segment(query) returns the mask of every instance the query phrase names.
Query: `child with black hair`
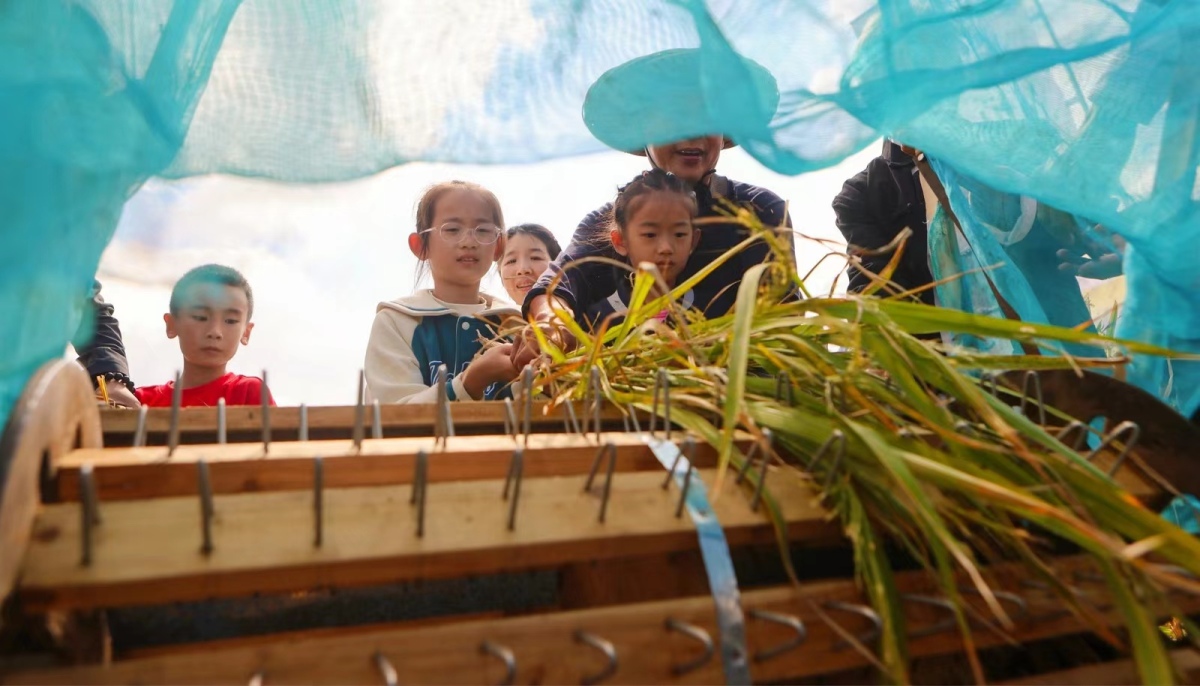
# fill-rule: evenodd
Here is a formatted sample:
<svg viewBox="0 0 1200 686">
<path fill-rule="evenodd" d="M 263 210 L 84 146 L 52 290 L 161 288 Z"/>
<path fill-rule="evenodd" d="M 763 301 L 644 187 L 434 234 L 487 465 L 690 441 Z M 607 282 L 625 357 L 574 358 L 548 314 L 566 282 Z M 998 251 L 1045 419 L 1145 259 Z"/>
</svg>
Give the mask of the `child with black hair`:
<svg viewBox="0 0 1200 686">
<path fill-rule="evenodd" d="M 485 188 L 469 182 L 451 181 L 433 185 L 418 202 L 415 232 L 409 235 L 409 248 L 419 260 L 419 269 L 428 269 L 434 286 L 378 305 L 365 356 L 364 371 L 370 397 L 382 403 L 432 403 L 437 400 L 440 368 L 445 365 L 448 379 L 447 394 L 450 400 L 494 400 L 519 373 L 510 361 L 511 343 L 500 342 L 487 346 L 484 341 L 496 339 L 498 326 L 505 317 L 519 317 L 519 312 L 501 305 L 498 299 L 481 291 L 482 280 L 504 252 L 503 218 L 498 198 Z"/>
<path fill-rule="evenodd" d="M 247 345 L 254 325 L 250 320 L 253 313 L 253 291 L 245 278 L 239 271 L 223 265 L 207 264 L 190 270 L 173 286 L 168 313 L 163 315 L 168 339 L 178 338 L 184 361 L 180 382 L 182 387 L 181 406 L 215 406 L 222 397 L 228 405 L 260 405 L 263 391 L 262 379 L 227 372 L 227 365 L 236 353 L 239 345 Z M 165 384 L 138 388 L 135 393 L 143 406 L 171 407 L 175 383 L 171 381 Z"/>
<path fill-rule="evenodd" d="M 697 200 L 692 187 L 674 174 L 658 169 L 652 169 L 643 173 L 620 189 L 612 208 L 608 237 L 614 250 L 634 268 L 646 263 L 655 265 L 667 289 L 674 289 L 678 278 L 699 241 L 700 233 L 693 223 L 697 210 Z M 596 331 L 608 320 L 610 327 L 628 312 L 634 272 L 625 272 L 625 278 L 616 278 L 616 289 L 606 297 L 594 303 L 585 311 L 584 323 Z M 694 298 L 690 289 L 679 298 L 678 303 L 682 308 L 691 308 Z M 664 321 L 669 313 L 664 310 L 658 318 Z M 653 297 L 662 295 L 656 286 Z"/>
</svg>

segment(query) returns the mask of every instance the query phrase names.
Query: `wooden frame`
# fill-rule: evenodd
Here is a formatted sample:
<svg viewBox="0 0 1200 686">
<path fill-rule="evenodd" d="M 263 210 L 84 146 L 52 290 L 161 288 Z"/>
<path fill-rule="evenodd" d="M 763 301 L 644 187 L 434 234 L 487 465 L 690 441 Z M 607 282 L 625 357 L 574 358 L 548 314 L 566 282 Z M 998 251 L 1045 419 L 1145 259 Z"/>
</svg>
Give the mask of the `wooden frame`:
<svg viewBox="0 0 1200 686">
<path fill-rule="evenodd" d="M 423 537 L 417 537 L 418 510 L 410 504 L 412 485 L 324 490 L 324 544 L 315 548 L 313 495 L 308 492 L 239 494 L 214 497 L 213 552 L 202 554 L 200 497 L 101 503 L 102 523 L 94 528 L 94 562 L 81 566 L 81 504 L 48 505 L 39 516 L 20 584 L 21 601 L 29 610 L 106 607 L 298 590 L 327 585 L 352 586 L 546 567 L 573 562 L 695 549 L 697 536 L 689 517 L 676 517 L 677 488 L 664 489 L 662 472 L 614 473 L 605 522 L 598 521 L 604 477 L 601 473 L 591 491 L 583 492 L 583 477 L 526 478 L 523 482 L 514 530 L 506 529 L 508 503 L 501 499 L 503 481 L 439 482 L 428 486 Z M 772 485 L 791 539 L 814 543 L 840 540 L 840 531 L 815 502 L 805 483 L 793 478 L 778 478 Z M 728 477 L 712 502 L 730 545 L 769 544 L 776 538 L 765 511 L 752 511 L 747 492 Z M 714 472 L 698 470 L 694 477 L 712 485 Z"/>
<path fill-rule="evenodd" d="M 31 684 L 94 684 L 149 683 L 196 684 L 249 682 L 257 673 L 269 684 L 379 683 L 383 678 L 372 656 L 382 654 L 395 669 L 400 683 L 497 683 L 506 675 L 503 662 L 480 651 L 486 640 L 513 651 L 517 683 L 573 683 L 602 670 L 606 663 L 600 652 L 576 641 L 576 632 L 583 630 L 614 644 L 619 668 L 605 683 L 719 683 L 724 679 L 716 655 L 688 674 L 674 673 L 673 667 L 704 655 L 700 643 L 665 628 L 667 618 L 685 622 L 717 636 L 711 597 L 694 598 L 501 619 L 485 619 L 435 625 L 365 627 L 276 636 L 268 643 L 261 637 L 191 645 L 110 665 L 19 673 L 10 681 Z M 843 636 L 827 622 L 831 620 L 852 637 L 870 628 L 866 619 L 830 608 L 828 602 L 860 603 L 864 600 L 853 582 L 847 580 L 747 591 L 742 594 L 752 672 L 756 681 L 786 681 L 869 665 L 866 655 L 844 644 Z M 974 624 L 974 641 L 981 648 L 1079 633 L 1084 626 L 1047 590 L 1021 589 L 1027 614 L 1015 617 L 1009 632 Z M 963 643 L 955 628 L 946 628 L 921 636 L 921 630 L 945 625 L 945 611 L 926 603 L 906 602 L 910 636 L 909 651 L 914 658 L 960 652 Z M 1094 604 L 1104 622 L 1118 621 L 1100 583 L 1088 581 L 1088 562 L 1073 557 L 1055 564 L 1060 578 L 1078 578 L 1080 591 Z M 798 618 L 807 630 L 808 640 L 770 660 L 755 660 L 754 654 L 789 641 L 796 634 L 787 626 L 754 618 L 759 610 Z M 905 593 L 920 594 L 931 592 L 931 578 L 921 571 L 897 574 L 897 584 Z M 1000 566 L 986 570 L 996 588 L 1020 589 L 1020 568 Z M 964 601 L 978 617 L 988 613 L 981 598 L 967 596 Z M 1183 596 L 1187 611 L 1200 610 L 1200 597 Z"/>
</svg>

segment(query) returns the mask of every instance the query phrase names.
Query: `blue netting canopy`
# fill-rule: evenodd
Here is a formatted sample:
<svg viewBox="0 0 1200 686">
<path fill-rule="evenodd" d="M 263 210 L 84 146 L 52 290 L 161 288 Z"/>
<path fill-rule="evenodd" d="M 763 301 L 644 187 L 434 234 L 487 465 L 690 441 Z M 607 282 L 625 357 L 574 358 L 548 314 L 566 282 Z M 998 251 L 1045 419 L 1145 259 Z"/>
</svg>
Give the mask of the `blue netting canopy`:
<svg viewBox="0 0 1200 686">
<path fill-rule="evenodd" d="M 123 204 L 147 178 L 229 173 L 293 182 L 340 182 L 415 160 L 484 163 L 531 161 L 603 150 L 581 116 L 587 90 L 605 71 L 637 57 L 683 47 L 697 50 L 689 78 L 701 88 L 696 120 L 638 129 L 630 121 L 653 121 L 662 104 L 643 96 L 627 98 L 612 121 L 589 122 L 630 144 L 691 135 L 697 126 L 719 126 L 767 168 L 794 175 L 835 164 L 883 134 L 923 150 L 936 162 L 965 229 L 981 237 L 1020 212 L 1022 198 L 1031 198 L 1080 223 L 1122 236 L 1129 293 L 1116 334 L 1184 351 L 1200 352 L 1200 179 L 1200 3 L 1191 0 L 632 0 L 476 2 L 472 0 L 10 0 L 0 4 L 0 318 L 0 419 L 35 368 L 61 353 L 75 331 L 102 251 L 114 232 Z M 993 234 L 991 244 L 979 237 L 983 261 L 1000 260 L 1010 272 L 1000 284 L 1022 315 L 1045 321 L 1075 317 L 1077 304 L 1056 297 L 1045 266 Z M 1191 414 L 1200 404 L 1200 369 L 1193 363 L 1138 359 L 1129 378 Z M 663 91 L 678 72 L 648 70 L 649 83 L 625 82 L 629 94 Z M 772 79 L 778 94 L 761 91 Z"/>
</svg>

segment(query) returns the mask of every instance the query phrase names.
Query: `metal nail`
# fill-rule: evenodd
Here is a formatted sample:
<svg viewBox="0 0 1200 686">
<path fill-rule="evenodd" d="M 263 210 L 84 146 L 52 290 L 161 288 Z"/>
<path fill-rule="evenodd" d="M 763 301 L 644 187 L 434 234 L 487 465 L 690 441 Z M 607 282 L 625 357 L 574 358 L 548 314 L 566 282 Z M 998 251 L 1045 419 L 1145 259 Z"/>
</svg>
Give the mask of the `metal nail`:
<svg viewBox="0 0 1200 686">
<path fill-rule="evenodd" d="M 515 440 L 517 440 L 518 423 L 512 398 L 504 398 L 504 412 L 503 416 L 504 424 L 504 433 L 510 436 Z"/>
<path fill-rule="evenodd" d="M 587 492 L 591 490 L 594 479 L 602 459 L 606 453 L 610 455 L 610 462 L 615 462 L 615 456 L 616 448 L 614 443 L 610 441 L 598 448 L 591 466 L 583 488 L 583 492 Z"/>
<path fill-rule="evenodd" d="M 750 609 L 748 615 L 752 618 L 785 626 L 791 628 L 796 634 L 791 638 L 774 646 L 755 652 L 752 659 L 756 662 L 765 662 L 784 654 L 802 645 L 807 640 L 807 629 L 801 620 L 797 617 L 769 611 L 756 609 Z"/>
<path fill-rule="evenodd" d="M 775 393 L 774 397 L 776 401 L 784 400 L 786 395 L 786 404 L 790 406 L 794 404 L 794 391 L 789 378 L 783 371 L 776 375 L 776 380 Z"/>
<path fill-rule="evenodd" d="M 146 423 L 148 411 L 148 407 L 144 405 L 139 407 L 135 432 L 133 440 L 133 447 L 144 447 L 146 443 Z"/>
<path fill-rule="evenodd" d="M 94 467 L 90 464 L 86 464 L 80 467 L 79 474 L 80 502 L 82 545 L 81 565 L 86 567 L 91 565 L 93 558 L 93 539 L 94 527 L 100 524 L 100 518 L 98 504 L 98 499 L 94 477 Z"/>
<path fill-rule="evenodd" d="M 1067 444 L 1067 437 L 1074 434 L 1074 439 L 1070 445 L 1071 448 L 1077 452 L 1083 448 L 1088 432 L 1088 426 L 1079 420 L 1073 420 L 1068 424 L 1057 432 L 1057 440 L 1064 444 Z"/>
<path fill-rule="evenodd" d="M 202 543 L 200 551 L 205 555 L 210 555 L 214 549 L 212 538 L 212 521 L 214 514 L 214 506 L 209 467 L 205 459 L 199 458 L 196 464 L 197 468 L 198 488 L 200 496 L 201 506 Z"/>
<path fill-rule="evenodd" d="M 564 406 L 566 414 L 564 420 L 565 427 L 568 433 L 572 433 L 583 436 L 583 432 L 581 426 L 575 411 L 573 401 L 567 399 Z"/>
<path fill-rule="evenodd" d="M 1026 411 L 1027 401 L 1030 395 L 1030 388 L 1032 386 L 1036 400 L 1036 405 L 1039 412 L 1039 425 L 1045 426 L 1046 422 L 1046 410 L 1043 398 L 1042 387 L 1038 373 L 1034 370 L 1027 370 L 1024 375 L 1022 387 L 1022 395 L 1019 410 L 1023 416 L 1029 417 Z"/>
<path fill-rule="evenodd" d="M 514 531 L 518 504 L 523 476 L 524 449 L 519 446 L 514 449 L 504 487 L 502 500 L 509 500 L 510 483 L 512 486 L 512 497 L 509 506 L 507 527 L 509 531 Z"/>
<path fill-rule="evenodd" d="M 531 424 L 533 412 L 533 399 L 534 375 L 532 367 L 526 366 L 523 372 L 523 380 L 524 392 L 523 403 L 523 424 L 524 444 L 527 448 L 531 430 Z"/>
<path fill-rule="evenodd" d="M 323 486 L 323 460 L 321 456 L 314 457 L 313 490 L 314 524 L 315 527 L 314 542 L 314 547 L 321 547 L 323 544 L 323 518 L 324 509 Z"/>
<path fill-rule="evenodd" d="M 391 662 L 385 657 L 381 651 L 377 651 L 372 657 L 380 673 L 383 677 L 386 686 L 398 686 L 398 674 Z"/>
<path fill-rule="evenodd" d="M 263 442 L 264 454 L 268 453 L 271 439 L 270 408 L 269 400 L 270 396 L 267 378 L 267 372 L 264 368 L 262 372 L 262 380 L 260 393 L 261 403 L 262 441 Z"/>
<path fill-rule="evenodd" d="M 683 456 L 683 446 L 676 446 L 676 455 L 662 485 L 662 490 L 668 490 L 669 485 L 675 474 L 679 464 Z M 689 456 L 689 462 L 694 459 L 694 439 L 690 436 L 685 438 L 684 443 L 687 444 L 690 440 L 692 448 L 692 452 Z"/>
<path fill-rule="evenodd" d="M 1085 458 L 1090 462 L 1102 451 L 1118 439 L 1128 434 L 1128 437 L 1123 439 L 1124 446 L 1108 472 L 1109 476 L 1113 476 L 1120 468 L 1140 438 L 1140 427 L 1137 423 L 1130 421 L 1122 421 L 1114 430 L 1104 437 L 1100 445 Z"/>
<path fill-rule="evenodd" d="M 827 440 L 822 445 L 814 456 L 810 465 L 814 464 L 837 442 L 837 451 L 829 471 L 822 492 L 829 493 L 833 483 L 837 476 L 838 470 L 845 454 L 846 441 L 844 433 L 839 429 L 835 429 Z"/>
<path fill-rule="evenodd" d="M 298 441 L 304 442 L 309 440 L 308 411 L 306 404 L 301 403 L 299 407 Z"/>
<path fill-rule="evenodd" d="M 485 655 L 494 656 L 503 662 L 505 666 L 505 676 L 503 680 L 498 683 L 502 686 L 507 686 L 514 683 L 516 674 L 516 663 L 514 654 L 511 650 L 503 646 L 488 640 L 484 640 L 480 646 L 480 652 Z"/>
<path fill-rule="evenodd" d="M 1028 614 L 1028 604 L 1022 597 L 1014 593 L 1000 590 L 994 590 L 990 593 L 999 601 L 1006 601 L 1015 608 L 1017 611 L 1013 618 L 1018 619 Z M 960 587 L 959 592 L 963 594 L 977 595 L 982 597 L 982 592 L 977 588 L 972 586 L 970 587 Z"/>
<path fill-rule="evenodd" d="M 372 439 L 378 440 L 383 438 L 383 434 L 381 412 L 381 408 L 379 400 L 375 399 L 372 403 Z"/>
<path fill-rule="evenodd" d="M 994 396 L 997 396 L 997 379 L 994 373 L 986 372 L 980 376 L 980 385 L 984 390 Z"/>
<path fill-rule="evenodd" d="M 412 489 L 410 497 L 410 504 L 418 506 L 416 536 L 421 539 L 424 535 L 425 513 L 425 508 L 427 496 L 428 476 L 428 454 L 423 449 L 417 452 L 414 468 L 414 475 Z"/>
<path fill-rule="evenodd" d="M 627 405 L 627 412 L 629 419 L 632 424 L 634 432 L 640 436 L 643 433 L 637 416 L 636 409 L 631 405 Z"/>
<path fill-rule="evenodd" d="M 740 467 L 737 472 L 735 480 L 735 484 L 740 485 L 744 479 L 760 449 L 760 443 L 756 440 L 750 447 L 746 454 Z"/>
<path fill-rule="evenodd" d="M 606 512 L 610 497 L 613 477 L 617 454 L 615 445 L 611 442 L 606 443 L 609 457 L 602 497 L 602 501 L 598 519 L 599 523 L 604 523 L 606 519 Z"/>
<path fill-rule="evenodd" d="M 665 440 L 671 440 L 671 423 L 670 386 L 668 374 L 666 368 L 660 368 L 656 375 L 653 391 L 653 410 L 650 416 L 649 432 L 652 437 L 656 437 L 656 425 L 659 406 L 660 392 L 662 397 L 663 411 L 663 417 Z"/>
<path fill-rule="evenodd" d="M 909 632 L 908 636 L 910 639 L 934 635 L 953 630 L 957 624 L 955 608 L 947 599 L 918 594 L 900 594 L 900 600 L 934 606 L 944 609 L 950 614 L 949 618 L 919 630 Z"/>
<path fill-rule="evenodd" d="M 438 367 L 437 378 L 438 389 L 437 398 L 438 407 L 437 440 L 444 448 L 448 445 L 448 438 L 454 436 L 455 432 L 449 398 L 449 391 L 451 382 L 446 365 L 442 364 Z"/>
<path fill-rule="evenodd" d="M 694 469 L 693 465 L 689 462 L 687 466 L 687 470 L 684 476 L 684 480 L 679 499 L 675 515 L 676 518 L 682 518 L 682 514 L 686 503 Z"/>
<path fill-rule="evenodd" d="M 865 645 L 872 643 L 880 636 L 882 628 L 882 621 L 878 614 L 871 608 L 865 605 L 835 601 L 828 601 L 822 604 L 823 608 L 830 610 L 838 610 L 856 614 L 869 620 L 872 625 L 870 629 L 856 637 L 859 642 Z M 842 640 L 833 645 L 833 650 L 840 650 L 850 647 L 850 642 Z"/>
<path fill-rule="evenodd" d="M 591 399 L 592 423 L 592 431 L 597 442 L 599 444 L 601 431 L 601 395 L 600 386 L 601 384 L 599 368 L 593 366 L 590 373 L 590 381 L 588 389 L 588 393 Z"/>
<path fill-rule="evenodd" d="M 603 653 L 607 661 L 605 667 L 600 671 L 590 675 L 585 675 L 582 679 L 582 684 L 589 686 L 600 683 L 617 672 L 619 665 L 617 653 L 612 643 L 598 636 L 582 630 L 576 630 L 574 637 L 575 641 L 589 646 Z"/>
<path fill-rule="evenodd" d="M 217 444 L 222 445 L 227 444 L 227 407 L 225 398 L 219 398 L 217 406 Z"/>
<path fill-rule="evenodd" d="M 757 512 L 761 502 L 765 486 L 770 458 L 773 453 L 773 447 L 774 439 L 773 432 L 768 428 L 763 428 L 762 431 L 764 441 L 766 445 L 763 451 L 762 461 L 759 476 L 759 480 L 751 504 L 752 511 Z"/>
<path fill-rule="evenodd" d="M 179 417 L 180 413 L 182 392 L 181 379 L 181 373 L 177 371 L 175 377 L 175 381 L 173 389 L 168 436 L 168 457 L 172 456 L 178 446 L 179 438 Z"/>
<path fill-rule="evenodd" d="M 354 424 L 352 431 L 352 439 L 354 448 L 356 452 L 361 452 L 365 430 L 364 426 L 365 422 L 365 408 L 364 404 L 365 388 L 365 372 L 360 370 L 358 381 L 358 391 L 355 409 Z"/>
<path fill-rule="evenodd" d="M 665 620 L 665 626 L 668 631 L 674 631 L 682 634 L 694 640 L 702 645 L 704 652 L 698 657 L 683 664 L 671 664 L 671 673 L 676 676 L 684 675 L 702 667 L 713 658 L 714 650 L 714 644 L 708 632 L 697 626 L 670 618 Z"/>
</svg>

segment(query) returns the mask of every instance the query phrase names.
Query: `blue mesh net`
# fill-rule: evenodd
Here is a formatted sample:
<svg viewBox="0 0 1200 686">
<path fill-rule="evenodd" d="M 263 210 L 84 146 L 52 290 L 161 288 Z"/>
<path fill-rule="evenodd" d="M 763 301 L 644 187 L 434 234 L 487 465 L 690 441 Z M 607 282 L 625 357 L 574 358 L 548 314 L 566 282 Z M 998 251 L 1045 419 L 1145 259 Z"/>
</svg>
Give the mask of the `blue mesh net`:
<svg viewBox="0 0 1200 686">
<path fill-rule="evenodd" d="M 11 0 L 0 4 L 0 312 L 0 418 L 35 367 L 60 353 L 77 326 L 95 267 L 127 197 L 148 177 L 232 173 L 296 182 L 342 181 L 409 161 L 522 162 L 601 150 L 603 139 L 630 146 L 719 128 L 769 168 L 792 175 L 834 164 L 884 133 L 926 151 L 958 176 L 947 184 L 973 231 L 987 232 L 1021 213 L 1022 195 L 1123 236 L 1130 294 L 1116 333 L 1187 351 L 1200 350 L 1200 222 L 1197 184 L 1200 5 L 1193 0 L 800 0 L 619 0 L 480 3 L 469 0 Z M 1006 263 L 1004 281 L 1033 317 L 1071 321 L 1079 315 L 1075 298 L 1046 297 L 1057 287 L 1023 244 L 1005 245 L 994 235 L 975 261 Z M 675 48 L 698 48 L 693 70 L 643 70 L 615 89 L 623 109 L 597 113 L 592 136 L 581 112 L 589 88 L 605 71 L 637 57 Z M 1131 378 L 1189 412 L 1200 403 L 1197 365 L 1139 359 Z M 697 97 L 681 116 L 663 118 L 664 94 L 680 78 L 690 79 Z M 994 196 L 965 201 L 971 183 Z"/>
</svg>

